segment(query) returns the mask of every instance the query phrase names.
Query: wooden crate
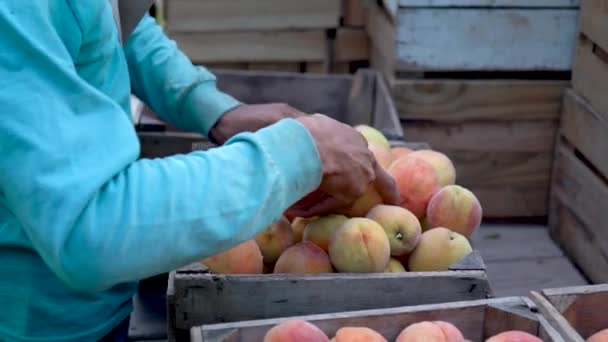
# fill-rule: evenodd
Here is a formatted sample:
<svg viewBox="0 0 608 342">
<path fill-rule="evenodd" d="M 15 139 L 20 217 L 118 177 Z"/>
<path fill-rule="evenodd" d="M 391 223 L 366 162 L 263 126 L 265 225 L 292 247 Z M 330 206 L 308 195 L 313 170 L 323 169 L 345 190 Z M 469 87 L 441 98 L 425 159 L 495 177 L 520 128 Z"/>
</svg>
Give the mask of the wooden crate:
<svg viewBox="0 0 608 342">
<path fill-rule="evenodd" d="M 608 282 L 608 212 L 605 207 L 608 202 L 608 140 L 606 135 L 608 131 L 608 116 L 600 114 L 585 100 L 573 91 L 568 89 L 564 98 L 564 106 L 556 149 L 554 168 L 552 177 L 550 222 L 551 234 L 571 258 L 593 282 Z"/>
<path fill-rule="evenodd" d="M 486 80 L 456 80 L 440 79 L 434 80 L 402 79 L 393 82 L 392 91 L 395 104 L 400 117 L 405 135 L 410 139 L 427 141 L 433 148 L 445 153 L 454 161 L 457 173 L 457 183 L 469 188 L 479 197 L 486 218 L 546 217 L 547 213 L 551 168 L 563 92 L 569 82 L 563 81 Z"/>
<path fill-rule="evenodd" d="M 608 328 L 608 316 L 606 313 L 608 306 L 608 284 L 601 285 L 583 286 L 552 289 L 545 290 L 540 293 L 532 292 L 531 297 L 537 303 L 539 310 L 547 320 L 564 339 L 567 342 L 583 342 L 595 333 Z"/>
<path fill-rule="evenodd" d="M 259 71 L 219 71 L 215 73 L 220 89 L 245 103 L 263 103 L 282 102 L 309 113 L 322 113 L 351 125 L 366 124 L 377 128 L 391 140 L 403 141 L 403 133 L 390 92 L 377 71 L 362 68 L 354 75 L 323 75 Z M 180 131 L 158 119 L 156 115 L 147 108 L 134 115 L 141 145 L 141 157 L 159 157 L 208 147 L 212 145 L 208 140 L 197 134 Z"/>
<path fill-rule="evenodd" d="M 399 306 L 462 301 L 487 298 L 491 295 L 491 288 L 486 275 L 485 266 L 478 252 L 475 251 L 445 272 L 423 272 L 352 274 L 341 273 L 318 275 L 218 275 L 208 273 L 204 266 L 195 264 L 171 273 L 167 295 L 168 316 L 170 335 L 177 340 L 196 325 L 216 323 L 346 311 L 385 308 Z"/>
<path fill-rule="evenodd" d="M 608 3 L 604 0 L 584 0 L 581 5 L 578 43 L 576 51 L 575 62 L 573 69 L 573 87 L 575 91 L 588 101 L 598 114 L 608 118 L 608 76 Z"/>
<path fill-rule="evenodd" d="M 575 43 L 578 8 L 578 0 L 537 0 L 533 1 L 513 0 L 391 0 L 373 4 L 368 14 L 367 27 L 377 53 L 373 55 L 372 64 L 385 71 L 387 77 L 392 78 L 402 73 L 442 71 L 570 71 Z"/>
<path fill-rule="evenodd" d="M 334 336 L 339 328 L 347 326 L 364 326 L 375 330 L 385 337 L 388 341 L 394 341 L 403 328 L 411 324 L 423 321 L 432 321 L 439 320 L 451 322 L 463 333 L 464 337 L 472 341 L 482 341 L 501 332 L 512 330 L 522 330 L 538 336 L 545 342 L 563 341 L 555 329 L 549 325 L 545 318 L 535 312 L 535 306 L 529 299 L 522 297 L 509 297 L 505 298 L 457 302 L 361 311 L 355 312 L 345 312 L 262 320 L 198 326 L 191 330 L 191 342 L 217 342 L 230 341 L 234 342 L 261 341 L 268 330 L 272 327 L 288 319 L 295 318 L 306 320 L 316 325 L 329 336 Z"/>
</svg>

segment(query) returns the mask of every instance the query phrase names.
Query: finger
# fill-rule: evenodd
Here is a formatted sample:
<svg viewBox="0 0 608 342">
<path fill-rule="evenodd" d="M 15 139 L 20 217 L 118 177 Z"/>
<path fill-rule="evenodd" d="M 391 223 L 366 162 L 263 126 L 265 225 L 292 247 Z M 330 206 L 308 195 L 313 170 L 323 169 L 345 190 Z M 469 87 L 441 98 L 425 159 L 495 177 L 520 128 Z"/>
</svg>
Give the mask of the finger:
<svg viewBox="0 0 608 342">
<path fill-rule="evenodd" d="M 327 197 L 307 208 L 294 208 L 288 210 L 289 214 L 298 217 L 304 217 L 321 216 L 332 213 L 337 209 L 345 206 L 346 204 L 342 201 L 334 197 Z"/>
<path fill-rule="evenodd" d="M 307 116 L 308 114 L 297 109 L 287 104 L 285 104 L 282 109 L 284 115 L 289 116 L 287 117 L 295 118 L 303 116 Z"/>
<path fill-rule="evenodd" d="M 375 166 L 376 177 L 374 181 L 374 185 L 377 191 L 383 199 L 383 203 L 391 205 L 399 205 L 402 201 L 395 179 L 389 174 L 377 163 Z"/>
</svg>

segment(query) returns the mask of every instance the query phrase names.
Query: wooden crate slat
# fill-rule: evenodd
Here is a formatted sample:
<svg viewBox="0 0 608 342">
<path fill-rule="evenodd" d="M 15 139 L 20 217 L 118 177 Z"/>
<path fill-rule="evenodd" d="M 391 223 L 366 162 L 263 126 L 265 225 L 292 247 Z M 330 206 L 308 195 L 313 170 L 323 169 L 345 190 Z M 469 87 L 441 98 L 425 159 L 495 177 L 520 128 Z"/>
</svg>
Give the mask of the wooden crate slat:
<svg viewBox="0 0 608 342">
<path fill-rule="evenodd" d="M 532 1 L 526 0 L 396 0 L 401 7 L 485 7 L 511 7 L 528 8 L 565 7 L 578 8 L 579 4 L 579 0 L 536 0 Z"/>
<path fill-rule="evenodd" d="M 587 36 L 607 52 L 608 50 L 608 3 L 604 0 L 583 0 L 580 9 L 579 28 L 581 32 Z"/>
<path fill-rule="evenodd" d="M 260 62 L 256 63 L 249 63 L 247 70 L 270 71 L 296 72 L 300 72 L 300 63 L 294 63 L 296 62 L 290 63 L 289 62 L 283 63 Z"/>
<path fill-rule="evenodd" d="M 197 63 L 214 62 L 220 61 L 225 62 L 290 62 L 313 61 L 325 61 L 328 55 L 326 35 L 324 31 L 286 31 L 266 32 L 258 31 L 236 32 L 169 32 L 169 36 L 176 41 L 178 45 L 190 59 Z"/>
<path fill-rule="evenodd" d="M 416 119 L 443 122 L 459 122 L 475 120 L 509 121 L 516 120 L 557 120 L 560 115 L 561 102 L 564 89 L 568 86 L 569 82 L 561 81 L 527 81 L 505 80 L 404 80 L 396 80 L 392 88 L 393 97 L 401 119 Z"/>
<path fill-rule="evenodd" d="M 593 42 L 584 37 L 580 37 L 576 52 L 575 64 L 573 68 L 573 88 L 591 103 L 592 107 L 601 115 L 608 119 L 608 96 L 605 95 L 608 93 L 608 57 L 602 58 L 597 54 L 597 50 L 594 52 Z M 605 18 L 608 22 L 608 17 Z"/>
<path fill-rule="evenodd" d="M 366 17 L 366 7 L 368 0 L 342 0 L 343 24 L 348 27 L 363 27 L 365 23 Z"/>
<path fill-rule="evenodd" d="M 525 9 L 514 9 L 478 10 L 455 8 L 440 8 L 400 9 L 398 15 L 397 40 L 397 69 L 402 71 L 423 70 L 439 71 L 482 70 L 494 71 L 499 70 L 567 70 L 571 69 L 576 33 L 577 10 L 547 9 L 542 11 Z"/>
<path fill-rule="evenodd" d="M 364 29 L 354 28 L 341 28 L 337 30 L 335 44 L 335 52 L 334 61 L 338 62 L 368 60 L 370 48 L 369 45 L 369 40 L 367 34 Z"/>
<path fill-rule="evenodd" d="M 366 24 L 366 28 L 371 40 L 370 44 L 371 48 L 371 63 L 373 67 L 381 71 L 391 84 L 394 76 L 396 49 L 396 42 L 397 40 L 395 27 L 391 21 L 389 15 L 380 7 L 376 5 L 370 5 L 368 8 L 369 11 Z"/>
<path fill-rule="evenodd" d="M 258 0 L 254 1 L 248 0 L 169 0 L 167 4 L 168 28 L 173 31 L 199 31 L 203 32 L 218 31 L 236 31 L 259 30 L 330 28 L 338 26 L 341 13 L 341 7 L 340 0 Z"/>
</svg>

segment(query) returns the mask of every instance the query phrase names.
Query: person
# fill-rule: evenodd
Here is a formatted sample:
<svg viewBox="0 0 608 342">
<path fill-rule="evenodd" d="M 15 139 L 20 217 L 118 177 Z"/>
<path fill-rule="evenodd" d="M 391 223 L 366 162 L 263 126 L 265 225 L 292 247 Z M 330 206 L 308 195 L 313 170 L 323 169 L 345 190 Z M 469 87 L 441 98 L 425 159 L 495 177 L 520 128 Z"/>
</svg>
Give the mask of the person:
<svg viewBox="0 0 608 342">
<path fill-rule="evenodd" d="M 373 182 L 387 203 L 396 203 L 398 195 L 393 181 L 376 163 L 362 136 L 350 127 L 321 114 L 305 114 L 285 104 L 244 104 L 217 89 L 214 75 L 205 68 L 194 66 L 148 14 L 143 17 L 124 41 L 119 34 L 112 5 L 106 0 L 0 0 L 0 75 L 2 112 L 0 122 L 0 310 L 0 341 L 70 341 L 124 340 L 138 280 L 164 273 L 228 249 L 250 238 L 289 211 L 293 215 L 318 215 L 352 203 Z M 140 147 L 131 117 L 129 98 L 133 93 L 170 124 L 208 136 L 221 147 L 155 159 L 139 159 Z M 300 200 L 317 189 L 323 195 L 314 202 Z"/>
</svg>

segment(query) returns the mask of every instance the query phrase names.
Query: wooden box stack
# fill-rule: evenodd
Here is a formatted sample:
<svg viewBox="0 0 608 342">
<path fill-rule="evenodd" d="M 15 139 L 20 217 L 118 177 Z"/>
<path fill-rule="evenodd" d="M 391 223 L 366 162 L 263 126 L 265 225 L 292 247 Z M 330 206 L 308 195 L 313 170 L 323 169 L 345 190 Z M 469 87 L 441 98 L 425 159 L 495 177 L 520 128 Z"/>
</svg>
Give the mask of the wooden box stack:
<svg viewBox="0 0 608 342">
<path fill-rule="evenodd" d="M 576 37 L 578 0 L 385 0 L 370 4 L 368 11 L 367 28 L 372 47 L 371 65 L 382 71 L 390 84 L 406 137 L 416 140 L 421 137 L 436 149 L 446 153 L 455 163 L 458 182 L 478 195 L 484 209 L 484 218 L 516 218 L 547 217 L 551 167 L 563 91 L 567 87 Z"/>
<path fill-rule="evenodd" d="M 582 0 L 579 29 L 573 73 L 573 89 L 569 89 L 565 95 L 552 179 L 550 227 L 554 238 L 593 282 L 608 282 L 608 33 L 608 0 Z"/>
<path fill-rule="evenodd" d="M 322 73 L 348 73 L 362 66 L 369 64 L 369 43 L 364 28 L 365 17 L 364 0 L 311 0 L 307 1 L 293 0 L 164 0 L 167 20 L 167 33 L 195 63 L 202 64 L 211 68 Z"/>
</svg>

